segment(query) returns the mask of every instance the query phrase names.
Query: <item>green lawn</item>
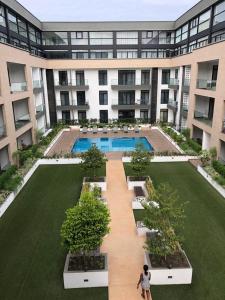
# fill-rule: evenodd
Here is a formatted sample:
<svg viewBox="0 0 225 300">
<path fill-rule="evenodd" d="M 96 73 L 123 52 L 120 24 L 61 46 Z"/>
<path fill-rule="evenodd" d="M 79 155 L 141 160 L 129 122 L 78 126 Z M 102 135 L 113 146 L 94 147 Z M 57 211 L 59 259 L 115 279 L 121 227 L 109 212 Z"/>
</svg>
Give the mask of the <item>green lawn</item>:
<svg viewBox="0 0 225 300">
<path fill-rule="evenodd" d="M 178 191 L 181 201 L 190 201 L 186 208 L 186 216 L 184 232 L 185 241 L 183 247 L 187 254 L 193 267 L 193 281 L 192 285 L 172 286 L 162 286 L 152 287 L 153 300 L 225 300 L 225 199 L 220 196 L 194 169 L 189 163 L 152 163 L 146 173 L 151 176 L 153 182 L 156 186 L 160 183 L 167 182 Z M 138 221 L 143 213 L 135 211 L 135 216 Z M 132 175 L 129 165 L 126 165 L 126 171 L 127 175 Z"/>
<path fill-rule="evenodd" d="M 45 166 L 39 167 L 28 183 L 11 206 L 0 220 L 0 299 L 3 300 L 58 300 L 104 300 L 108 299 L 108 292 L 107 288 L 63 290 L 63 277 L 62 277 L 66 253 L 65 249 L 61 246 L 60 235 L 60 231 L 61 225 L 65 217 L 65 210 L 74 205 L 80 194 L 81 185 L 83 173 L 80 166 L 75 166 L 67 165 L 65 166 Z M 105 174 L 105 169 L 98 174 L 101 175 Z"/>
</svg>

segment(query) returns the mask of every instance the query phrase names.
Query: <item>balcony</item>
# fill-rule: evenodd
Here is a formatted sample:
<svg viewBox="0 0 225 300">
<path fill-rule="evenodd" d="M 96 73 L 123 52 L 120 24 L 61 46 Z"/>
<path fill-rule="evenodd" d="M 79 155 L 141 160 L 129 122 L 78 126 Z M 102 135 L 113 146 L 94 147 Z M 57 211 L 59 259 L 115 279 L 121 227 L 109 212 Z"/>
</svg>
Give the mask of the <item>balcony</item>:
<svg viewBox="0 0 225 300">
<path fill-rule="evenodd" d="M 175 78 L 170 78 L 168 86 L 170 89 L 176 89 L 174 90 L 179 89 L 179 80 Z"/>
<path fill-rule="evenodd" d="M 113 108 L 111 109 L 149 109 L 150 105 L 150 101 L 145 99 L 146 100 L 137 100 L 129 102 L 131 103 L 126 103 L 117 99 L 113 99 L 111 107 Z"/>
<path fill-rule="evenodd" d="M 43 81 L 41 80 L 33 80 L 33 91 L 34 93 L 41 92 L 43 89 Z"/>
<path fill-rule="evenodd" d="M 0 127 L 0 139 L 4 138 L 5 136 L 6 138 L 6 126 L 3 124 L 1 124 Z"/>
<path fill-rule="evenodd" d="M 11 93 L 18 92 L 22 92 L 27 91 L 27 82 L 13 82 L 15 83 L 11 83 L 10 86 Z"/>
<path fill-rule="evenodd" d="M 183 90 L 183 92 L 188 93 L 189 93 L 190 85 L 190 79 L 184 79 L 182 88 Z"/>
<path fill-rule="evenodd" d="M 24 126 L 30 122 L 30 115 L 28 114 L 24 114 L 26 115 L 16 116 L 15 119 L 15 128 L 18 129 Z"/>
<path fill-rule="evenodd" d="M 197 88 L 200 89 L 211 90 L 215 91 L 216 89 L 216 85 L 217 81 L 215 80 L 198 79 L 197 79 Z"/>
<path fill-rule="evenodd" d="M 178 106 L 178 102 L 173 100 L 174 99 L 170 99 L 167 105 L 167 108 L 173 110 L 175 113 L 177 110 Z"/>
<path fill-rule="evenodd" d="M 56 109 L 59 110 L 68 110 L 72 109 L 79 110 L 88 110 L 90 108 L 88 100 L 80 101 L 75 100 L 71 100 L 69 101 L 57 101 L 56 105 Z"/>
<path fill-rule="evenodd" d="M 194 111 L 194 119 L 196 119 L 196 120 L 205 124 L 211 127 L 212 127 L 212 118 L 211 118 L 205 113 L 197 111 Z"/>
<path fill-rule="evenodd" d="M 36 119 L 37 119 L 44 115 L 45 113 L 45 105 L 41 104 L 41 105 L 36 106 Z"/>
<path fill-rule="evenodd" d="M 74 80 L 56 81 L 55 84 L 55 88 L 58 89 L 66 91 L 69 90 L 73 90 L 82 91 L 87 90 L 89 89 L 88 80 L 87 80 L 83 79 L 85 80 L 80 80 L 78 81 Z"/>
<path fill-rule="evenodd" d="M 113 79 L 111 82 L 111 88 L 114 90 L 139 90 L 137 89 L 149 90 L 151 86 L 150 83 L 150 81 L 135 79 L 137 80 L 130 80 L 124 81 L 117 79 Z"/>
</svg>

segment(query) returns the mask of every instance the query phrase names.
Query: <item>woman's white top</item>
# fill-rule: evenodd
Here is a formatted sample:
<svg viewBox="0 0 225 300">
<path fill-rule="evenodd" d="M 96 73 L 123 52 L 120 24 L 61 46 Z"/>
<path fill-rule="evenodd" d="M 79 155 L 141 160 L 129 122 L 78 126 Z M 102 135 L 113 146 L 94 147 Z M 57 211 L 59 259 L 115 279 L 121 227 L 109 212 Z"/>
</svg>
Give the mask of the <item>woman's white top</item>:
<svg viewBox="0 0 225 300">
<path fill-rule="evenodd" d="M 144 272 L 142 275 L 142 280 L 141 285 L 143 289 L 148 290 L 150 289 L 150 280 L 151 276 L 148 272 L 147 276 Z"/>
</svg>

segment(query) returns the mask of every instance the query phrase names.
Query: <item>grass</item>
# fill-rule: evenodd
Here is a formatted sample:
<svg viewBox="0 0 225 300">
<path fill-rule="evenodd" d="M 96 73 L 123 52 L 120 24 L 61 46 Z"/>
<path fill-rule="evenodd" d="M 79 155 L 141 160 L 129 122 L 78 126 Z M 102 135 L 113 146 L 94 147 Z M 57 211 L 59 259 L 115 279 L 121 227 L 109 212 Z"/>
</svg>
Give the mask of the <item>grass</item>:
<svg viewBox="0 0 225 300">
<path fill-rule="evenodd" d="M 183 247 L 187 254 L 193 267 L 193 281 L 191 285 L 171 286 L 152 286 L 152 292 L 153 300 L 172 300 L 225 300 L 225 206 L 225 199 L 220 196 L 194 169 L 189 163 L 152 163 L 150 167 L 146 170 L 146 175 L 150 175 L 155 185 L 164 182 L 168 182 L 172 187 L 178 191 L 181 201 L 190 201 L 185 210 L 186 218 L 183 233 L 185 239 Z M 136 220 L 141 220 L 144 212 L 140 212 L 134 211 Z M 126 165 L 126 171 L 127 175 L 133 175 L 129 165 Z"/>
<path fill-rule="evenodd" d="M 61 225 L 65 217 L 65 210 L 75 204 L 79 197 L 80 193 L 83 172 L 79 166 L 65 165 L 67 166 L 40 166 L 2 218 L 0 220 L 0 299 L 3 300 L 67 300 L 73 299 L 92 300 L 104 300 L 108 299 L 108 292 L 107 288 L 63 290 L 63 271 L 66 254 L 66 250 L 61 246 L 60 235 L 60 231 Z M 99 172 L 99 175 L 105 175 L 105 168 Z"/>
</svg>

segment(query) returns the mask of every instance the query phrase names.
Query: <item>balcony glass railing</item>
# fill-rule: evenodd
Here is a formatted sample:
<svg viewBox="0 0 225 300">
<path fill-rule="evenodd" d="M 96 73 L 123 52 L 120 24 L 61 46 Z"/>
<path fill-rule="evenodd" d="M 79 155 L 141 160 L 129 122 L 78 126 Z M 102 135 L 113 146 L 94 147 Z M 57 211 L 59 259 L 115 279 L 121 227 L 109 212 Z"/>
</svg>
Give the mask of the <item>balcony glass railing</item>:
<svg viewBox="0 0 225 300">
<path fill-rule="evenodd" d="M 170 78 L 169 83 L 169 85 L 173 85 L 174 86 L 179 85 L 179 80 L 175 78 Z"/>
<path fill-rule="evenodd" d="M 43 86 L 43 81 L 41 80 L 33 80 L 33 88 L 42 88 Z"/>
<path fill-rule="evenodd" d="M 190 86 L 190 79 L 184 79 L 183 86 L 188 87 Z"/>
<path fill-rule="evenodd" d="M 29 114 L 25 114 L 20 116 L 15 116 L 15 125 L 16 129 L 18 129 L 22 127 L 28 123 L 30 122 L 30 116 Z"/>
<path fill-rule="evenodd" d="M 42 104 L 37 106 L 36 107 L 36 113 L 39 113 L 44 111 L 45 106 Z"/>
<path fill-rule="evenodd" d="M 212 126 L 212 118 L 207 115 L 206 113 L 197 111 L 194 111 L 194 118 L 199 121 L 206 124 L 207 125 Z"/>
<path fill-rule="evenodd" d="M 198 79 L 197 82 L 197 88 L 202 89 L 211 90 L 215 90 L 216 88 L 216 82 L 217 82 L 216 80 L 212 80 Z"/>
<path fill-rule="evenodd" d="M 80 79 L 82 80 L 66 80 L 64 81 L 60 80 L 56 80 L 55 83 L 56 86 L 84 86 L 88 85 L 88 80 L 84 79 Z"/>
<path fill-rule="evenodd" d="M 169 99 L 168 104 L 168 106 L 175 108 L 177 108 L 178 104 L 178 102 L 173 100 L 174 99 Z"/>
<path fill-rule="evenodd" d="M 182 110 L 185 112 L 188 112 L 188 104 L 183 104 L 182 106 Z"/>
<path fill-rule="evenodd" d="M 6 136 L 6 126 L 4 125 L 0 125 L 0 138 L 2 138 Z"/>
<path fill-rule="evenodd" d="M 27 91 L 27 82 L 20 82 L 18 83 L 12 83 L 10 84 L 11 92 L 20 92 Z"/>
<path fill-rule="evenodd" d="M 116 85 L 127 86 L 144 85 L 150 85 L 150 80 L 146 79 L 137 79 L 125 80 L 125 81 L 118 79 L 114 79 L 111 81 L 111 85 Z"/>
</svg>

